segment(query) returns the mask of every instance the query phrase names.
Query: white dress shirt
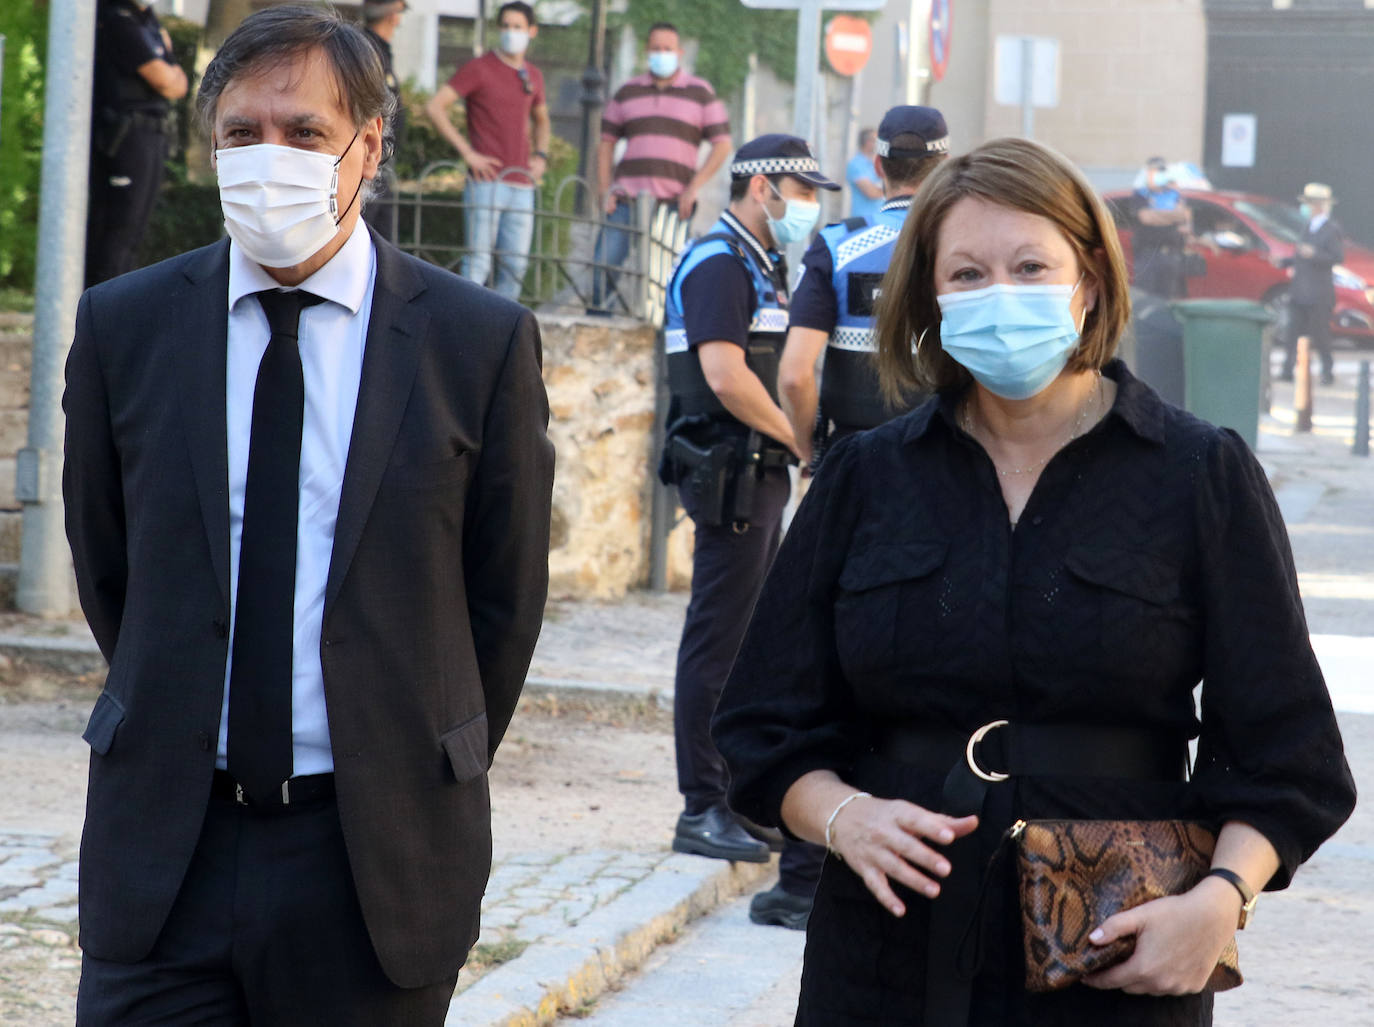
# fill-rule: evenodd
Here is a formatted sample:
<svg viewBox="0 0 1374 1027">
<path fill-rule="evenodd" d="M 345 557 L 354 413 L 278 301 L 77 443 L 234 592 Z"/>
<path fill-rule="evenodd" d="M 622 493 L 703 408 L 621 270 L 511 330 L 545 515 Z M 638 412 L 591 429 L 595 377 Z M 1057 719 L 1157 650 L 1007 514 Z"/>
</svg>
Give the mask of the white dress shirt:
<svg viewBox="0 0 1374 1027">
<path fill-rule="evenodd" d="M 292 703 L 293 776 L 332 772 L 333 768 L 320 651 L 324 599 L 343 478 L 358 397 L 365 342 L 375 285 L 375 249 L 365 224 L 359 219 L 352 235 L 334 257 L 299 286 L 328 301 L 302 310 L 299 333 L 305 396 L 299 479 L 300 484 L 293 632 Z M 280 286 L 231 241 L 229 253 L 227 363 L 227 422 L 232 633 L 237 611 L 237 586 L 254 393 L 258 369 L 270 339 L 270 327 L 255 293 Z M 216 766 L 226 770 L 232 648 L 226 666 Z"/>
<path fill-rule="evenodd" d="M 1308 231 L 1314 235 L 1326 222 L 1329 218 L 1329 214 L 1323 213 L 1312 217 L 1309 223 Z"/>
</svg>

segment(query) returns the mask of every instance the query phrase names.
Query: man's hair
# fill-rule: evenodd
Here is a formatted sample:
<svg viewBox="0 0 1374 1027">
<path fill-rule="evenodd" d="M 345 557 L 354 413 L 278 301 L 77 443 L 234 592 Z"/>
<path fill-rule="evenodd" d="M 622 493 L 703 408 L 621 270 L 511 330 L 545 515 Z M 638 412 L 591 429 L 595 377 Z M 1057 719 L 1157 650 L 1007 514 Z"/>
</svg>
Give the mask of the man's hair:
<svg viewBox="0 0 1374 1027">
<path fill-rule="evenodd" d="M 900 189 L 905 192 L 914 192 L 947 155 L 943 154 L 932 154 L 931 156 L 912 158 L 898 158 L 878 156 L 876 160 L 881 162 L 882 173 L 888 184 L 889 190 Z"/>
<path fill-rule="evenodd" d="M 857 137 L 857 146 L 861 151 L 869 139 L 876 136 L 876 129 L 869 127 L 865 128 L 861 128 Z"/>
<path fill-rule="evenodd" d="M 732 177 L 730 186 L 729 199 L 731 203 L 738 201 L 746 196 L 753 176 L 748 176 Z M 780 191 L 780 184 L 783 179 L 790 176 L 784 174 L 764 175 L 775 188 Z"/>
<path fill-rule="evenodd" d="M 1071 245 L 1084 278 L 1096 289 L 1097 303 L 1085 316 L 1080 340 L 1066 364 L 1070 371 L 1101 369 L 1111 358 L 1130 317 L 1129 278 L 1113 218 L 1086 178 L 1068 159 L 1042 144 L 1019 138 L 993 139 L 968 153 L 942 161 L 919 190 L 895 247 L 875 313 L 879 375 L 885 395 L 894 398 L 913 388 L 956 391 L 972 380 L 968 372 L 943 351 L 940 341 L 940 312 L 936 298 L 935 263 L 941 229 L 952 207 L 967 197 L 1046 217 Z"/>
<path fill-rule="evenodd" d="M 334 9 L 320 6 L 284 5 L 263 9 L 249 16 L 230 34 L 207 67 L 197 95 L 196 110 L 207 132 L 213 134 L 217 104 L 224 89 L 235 79 L 255 76 L 318 49 L 332 69 L 338 94 L 356 129 L 377 117 L 383 118 L 382 164 L 390 159 L 394 145 L 392 126 L 395 113 L 395 99 L 386 86 L 384 72 L 377 50 L 362 29 L 344 20 Z M 369 199 L 376 182 L 363 184 L 362 201 Z"/>
<path fill-rule="evenodd" d="M 645 38 L 650 38 L 654 32 L 661 31 L 669 31 L 680 38 L 681 35 L 677 27 L 672 23 L 665 21 L 659 21 L 650 26 Z"/>
<path fill-rule="evenodd" d="M 508 11 L 513 11 L 524 16 L 529 26 L 534 26 L 536 22 L 534 10 L 532 5 L 521 0 L 509 0 L 509 2 L 503 3 L 499 8 L 496 15 L 498 23 L 504 14 Z"/>
</svg>

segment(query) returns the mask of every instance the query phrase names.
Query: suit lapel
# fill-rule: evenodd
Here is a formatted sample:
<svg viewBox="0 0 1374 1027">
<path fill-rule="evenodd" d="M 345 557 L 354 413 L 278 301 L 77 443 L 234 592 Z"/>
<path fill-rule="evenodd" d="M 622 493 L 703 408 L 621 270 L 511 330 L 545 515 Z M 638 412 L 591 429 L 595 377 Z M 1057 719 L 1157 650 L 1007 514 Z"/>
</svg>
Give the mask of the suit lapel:
<svg viewBox="0 0 1374 1027">
<path fill-rule="evenodd" d="M 375 235 L 377 266 L 358 397 L 344 477 L 325 596 L 326 613 L 332 606 L 352 561 L 398 433 L 416 373 L 421 341 L 429 317 L 409 302 L 424 290 L 424 282 L 403 260 L 399 251 Z"/>
<path fill-rule="evenodd" d="M 167 306 L 178 313 L 176 351 L 180 384 L 179 394 L 190 456 L 214 570 L 227 610 L 230 603 L 227 438 L 226 409 L 228 240 L 191 254 L 183 272 L 188 280 L 184 293 Z"/>
</svg>

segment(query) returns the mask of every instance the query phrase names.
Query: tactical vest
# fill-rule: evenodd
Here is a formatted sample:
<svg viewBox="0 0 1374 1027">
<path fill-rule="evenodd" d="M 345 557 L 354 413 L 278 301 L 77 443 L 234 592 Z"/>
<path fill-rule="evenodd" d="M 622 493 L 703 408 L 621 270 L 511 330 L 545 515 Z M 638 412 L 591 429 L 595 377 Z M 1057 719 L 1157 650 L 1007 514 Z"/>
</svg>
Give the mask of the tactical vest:
<svg viewBox="0 0 1374 1027">
<path fill-rule="evenodd" d="M 747 338 L 746 364 L 764 385 L 774 402 L 778 401 L 777 383 L 780 354 L 785 340 L 788 323 L 785 283 L 775 267 L 772 277 L 759 258 L 723 216 L 706 235 L 692 242 L 680 258 L 669 285 L 665 319 L 665 347 L 670 391 L 675 402 L 675 413 L 681 416 L 702 415 L 735 420 L 707 383 L 696 348 L 688 343 L 681 290 L 685 277 L 707 258 L 730 253 L 740 260 L 750 275 L 753 299 L 753 310 Z"/>
<path fill-rule="evenodd" d="M 838 318 L 827 345 L 819 399 L 825 417 L 844 427 L 863 429 L 876 427 L 908 408 L 893 408 L 881 397 L 875 365 L 874 305 L 911 201 L 889 201 L 873 220 L 857 216 L 825 227 L 819 234 L 830 252 L 833 267 L 831 284 L 837 302 Z"/>
</svg>

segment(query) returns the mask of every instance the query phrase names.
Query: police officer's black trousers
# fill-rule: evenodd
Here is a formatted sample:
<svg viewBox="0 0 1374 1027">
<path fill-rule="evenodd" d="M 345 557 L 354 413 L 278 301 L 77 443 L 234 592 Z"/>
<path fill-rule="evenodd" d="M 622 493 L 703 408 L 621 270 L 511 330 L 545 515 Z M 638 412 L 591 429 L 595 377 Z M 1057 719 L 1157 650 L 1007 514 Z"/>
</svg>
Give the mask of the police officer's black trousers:
<svg viewBox="0 0 1374 1027">
<path fill-rule="evenodd" d="M 784 468 L 766 470 L 755 494 L 755 517 L 747 530 L 737 533 L 731 525 L 713 527 L 700 523 L 695 503 L 687 490 L 680 490 L 683 507 L 696 524 L 691 595 L 678 653 L 675 684 L 674 722 L 679 787 L 689 814 L 697 814 L 716 804 L 724 804 L 728 778 L 726 767 L 708 735 L 711 718 L 779 542 L 782 511 L 790 491 L 790 481 Z"/>
<path fill-rule="evenodd" d="M 93 147 L 90 169 L 90 191 L 86 246 L 86 283 L 88 287 L 137 268 L 137 254 L 162 182 L 167 149 L 167 136 L 160 129 L 134 124 L 127 132 L 115 153 L 109 156 Z"/>
</svg>

